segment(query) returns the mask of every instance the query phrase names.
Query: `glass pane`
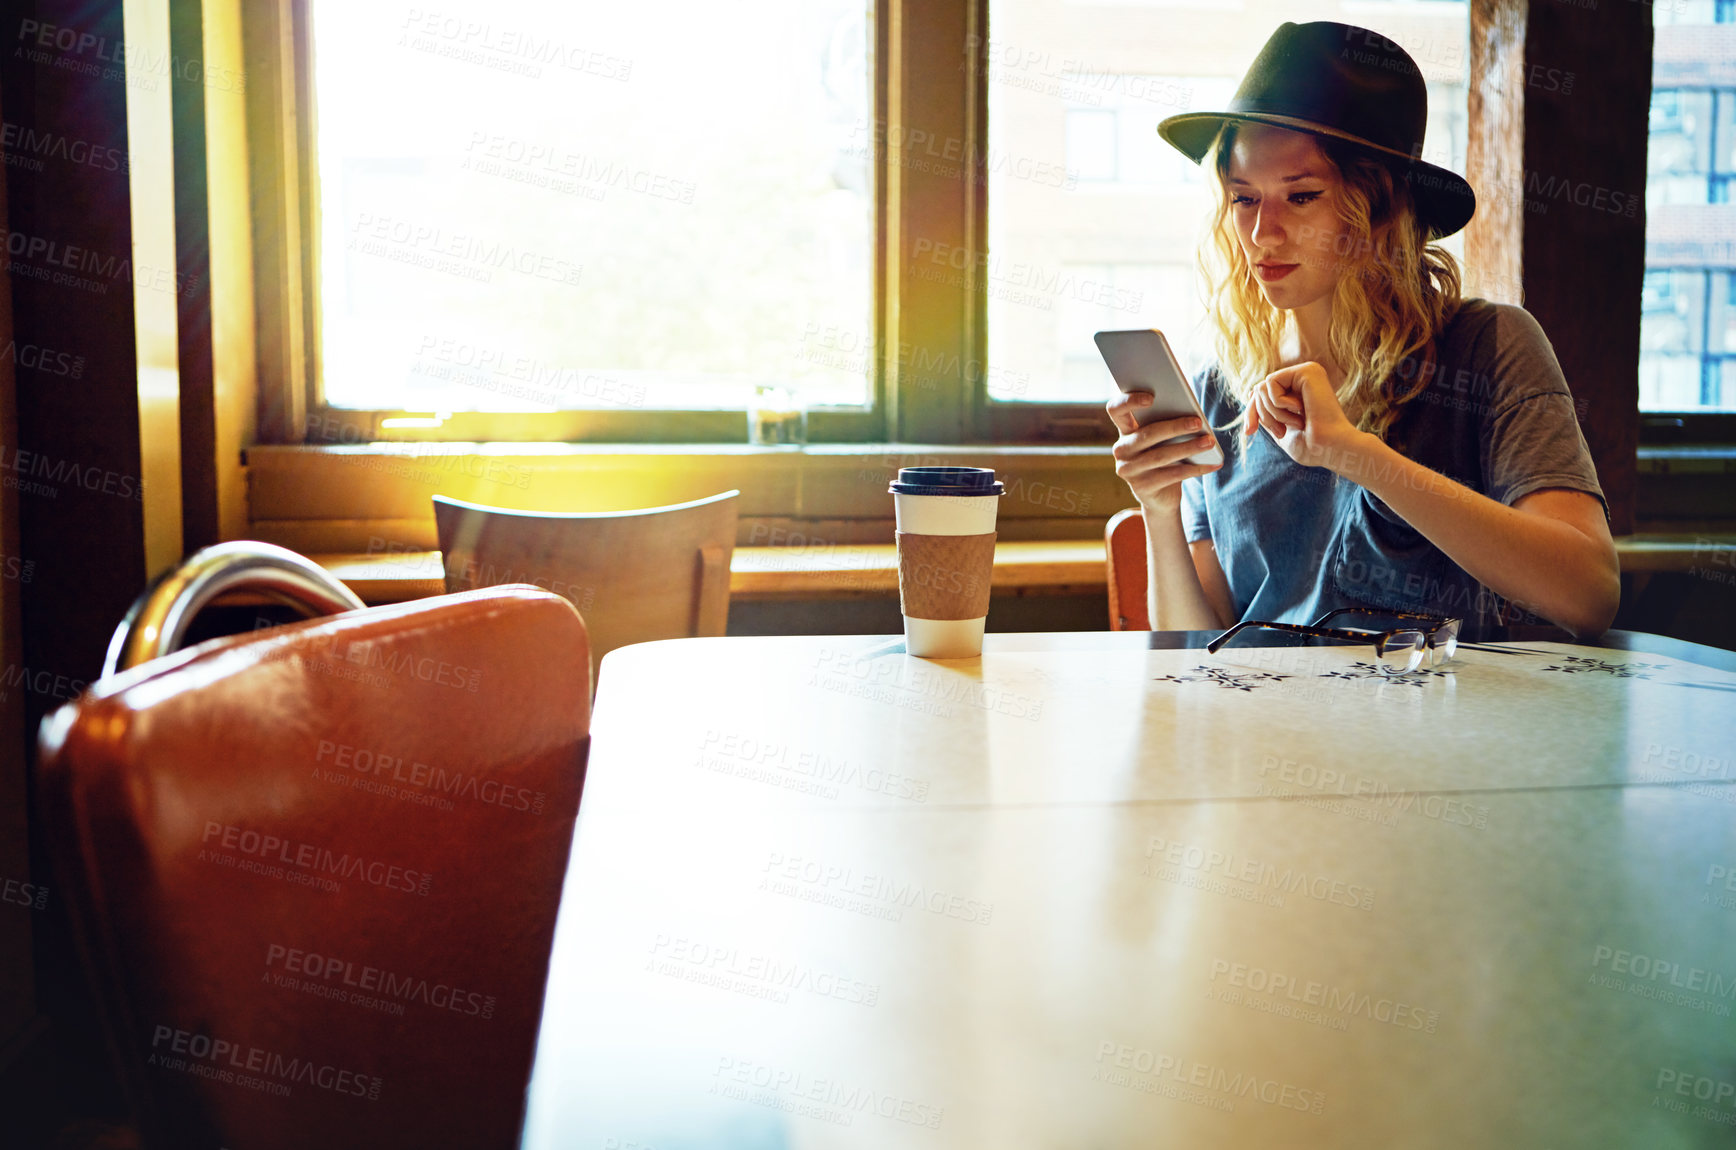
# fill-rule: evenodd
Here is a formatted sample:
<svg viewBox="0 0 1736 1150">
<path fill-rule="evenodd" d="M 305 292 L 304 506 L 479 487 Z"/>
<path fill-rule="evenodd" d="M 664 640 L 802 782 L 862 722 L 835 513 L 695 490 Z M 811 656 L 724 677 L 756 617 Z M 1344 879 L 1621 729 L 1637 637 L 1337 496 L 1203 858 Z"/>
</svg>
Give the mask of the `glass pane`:
<svg viewBox="0 0 1736 1150">
<path fill-rule="evenodd" d="M 1422 654 L 1425 650 L 1422 632 L 1408 631 L 1394 634 L 1387 642 L 1379 660 L 1381 666 L 1386 670 L 1399 673 L 1408 672 L 1421 663 Z"/>
<path fill-rule="evenodd" d="M 1736 3 L 1731 0 L 1673 0 L 1653 5 L 1655 40 L 1647 165 L 1646 275 L 1642 292 L 1639 407 L 1643 411 L 1736 410 L 1736 311 L 1730 296 L 1736 249 L 1729 240 L 1736 217 L 1731 188 L 1736 181 L 1736 87 L 1727 86 Z"/>
<path fill-rule="evenodd" d="M 1300 18 L 1285 0 L 1206 3 L 1195 0 L 1118 0 L 1114 3 L 1071 4 L 1060 0 L 989 0 L 989 152 L 1029 158 L 1026 165 L 991 165 L 988 185 L 990 266 L 1021 269 L 1021 290 L 987 292 L 991 399 L 1101 403 L 1115 390 L 1091 337 L 1096 330 L 1158 327 L 1191 374 L 1214 354 L 1194 271 L 1196 241 L 1211 205 L 1207 175 L 1156 136 L 1157 123 L 1172 114 L 1223 107 L 1269 34 L 1286 20 Z M 1336 20 L 1381 32 L 1407 47 L 1428 80 L 1430 113 L 1424 158 L 1464 171 L 1469 14 L 1466 0 L 1338 0 L 1310 6 L 1306 18 Z M 1022 382 L 1020 390 L 992 386 L 997 372 Z M 1462 255 L 1462 233 L 1444 245 Z M 1065 179 L 1050 177 L 1063 164 Z"/>
<path fill-rule="evenodd" d="M 1719 22 L 1729 22 L 1732 18 L 1729 11 L 1734 7 L 1730 0 L 1658 0 L 1653 6 L 1654 25 L 1678 24 L 1701 25 Z"/>
<path fill-rule="evenodd" d="M 322 374 L 327 401 L 341 407 L 438 411 L 637 407 L 744 408 L 757 384 L 797 385 L 808 403 L 865 404 L 872 347 L 871 9 L 850 0 L 767 0 L 721 5 L 694 0 L 653 0 L 632 4 L 536 0 L 453 0 L 434 10 L 312 0 L 319 192 Z"/>
<path fill-rule="evenodd" d="M 1066 114 L 1065 136 L 1066 150 L 1066 169 L 1078 180 L 1112 182 L 1117 179 L 1117 118 L 1113 112 L 1081 108 L 1069 108 Z"/>
<path fill-rule="evenodd" d="M 1451 624 L 1437 630 L 1432 636 L 1434 661 L 1438 664 L 1452 658 L 1456 653 L 1459 632 L 1463 624 L 1461 620 L 1458 624 Z"/>
</svg>

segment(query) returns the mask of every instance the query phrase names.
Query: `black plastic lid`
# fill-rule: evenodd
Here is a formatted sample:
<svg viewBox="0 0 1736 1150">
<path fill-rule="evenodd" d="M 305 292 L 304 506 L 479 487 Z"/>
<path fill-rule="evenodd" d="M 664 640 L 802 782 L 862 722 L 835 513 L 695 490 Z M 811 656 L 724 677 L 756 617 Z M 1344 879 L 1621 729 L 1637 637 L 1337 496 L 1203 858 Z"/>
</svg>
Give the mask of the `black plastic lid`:
<svg viewBox="0 0 1736 1150">
<path fill-rule="evenodd" d="M 917 496 L 999 496 L 1004 494 L 1004 484 L 995 479 L 995 471 L 991 468 L 952 466 L 920 466 L 900 469 L 897 479 L 891 483 L 889 489 L 890 493 Z"/>
</svg>

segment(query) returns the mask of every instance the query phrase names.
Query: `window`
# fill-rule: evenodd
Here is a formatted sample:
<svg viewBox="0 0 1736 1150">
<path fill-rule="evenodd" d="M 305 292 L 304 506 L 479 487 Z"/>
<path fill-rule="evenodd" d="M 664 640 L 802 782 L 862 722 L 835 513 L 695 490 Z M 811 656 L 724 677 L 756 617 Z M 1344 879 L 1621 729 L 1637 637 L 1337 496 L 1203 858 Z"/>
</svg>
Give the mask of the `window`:
<svg viewBox="0 0 1736 1150">
<path fill-rule="evenodd" d="M 795 385 L 810 406 L 810 442 L 1102 443 L 1108 379 L 1089 337 L 1103 327 L 1163 326 L 1192 365 L 1207 353 L 1191 269 L 1208 180 L 1156 138 L 1155 123 L 1172 112 L 1222 103 L 1271 30 L 1294 13 L 1280 0 L 1227 4 L 1174 0 L 881 0 L 870 9 L 840 0 L 757 0 L 750 6 L 667 1 L 629 7 L 528 1 L 392 11 L 308 0 L 296 26 L 300 120 L 280 110 L 281 131 L 300 131 L 280 253 L 260 277 L 263 314 L 284 316 L 282 333 L 265 332 L 266 439 L 324 442 L 383 439 L 743 442 L 743 408 L 756 385 Z M 1310 15 L 1371 27 L 1406 45 L 1430 82 L 1429 159 L 1464 169 L 1467 0 L 1340 0 Z"/>
<path fill-rule="evenodd" d="M 1118 118 L 1113 111 L 1069 107 L 1066 113 L 1065 136 L 1066 170 L 1076 180 L 1106 183 L 1119 181 L 1118 146 Z"/>
<path fill-rule="evenodd" d="M 1697 0 L 1655 7 L 1656 35 L 1647 163 L 1646 271 L 1642 300 L 1640 406 L 1642 412 L 1707 412 L 1736 410 L 1736 205 L 1736 79 L 1727 65 L 1736 46 L 1736 5 Z"/>
<path fill-rule="evenodd" d="M 873 328 L 872 11 L 851 0 L 761 0 L 749 7 L 673 0 L 635 5 L 457 1 L 427 11 L 313 0 L 308 17 L 316 124 L 311 178 L 318 207 L 319 398 L 327 408 L 382 412 L 742 411 L 757 385 L 796 385 L 811 403 L 866 410 L 871 398 Z"/>
<path fill-rule="evenodd" d="M 1736 274 L 1726 271 L 1691 270 L 1647 271 L 1642 315 L 1641 362 L 1640 380 L 1642 411 L 1684 411 L 1730 407 L 1736 392 Z"/>
</svg>

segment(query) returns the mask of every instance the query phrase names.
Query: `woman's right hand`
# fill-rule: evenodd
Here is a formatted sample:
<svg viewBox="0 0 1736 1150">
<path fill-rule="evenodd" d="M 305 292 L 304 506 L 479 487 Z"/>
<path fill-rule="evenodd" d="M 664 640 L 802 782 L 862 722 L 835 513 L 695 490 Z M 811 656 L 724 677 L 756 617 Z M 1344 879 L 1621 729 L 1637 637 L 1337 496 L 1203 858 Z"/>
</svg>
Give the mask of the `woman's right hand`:
<svg viewBox="0 0 1736 1150">
<path fill-rule="evenodd" d="M 1151 393 L 1135 392 L 1116 396 L 1105 407 L 1120 436 L 1112 448 L 1117 475 L 1127 482 L 1137 501 L 1149 511 L 1170 510 L 1180 506 L 1182 480 L 1217 471 L 1223 463 L 1189 464 L 1184 460 L 1216 444 L 1216 438 L 1196 417 L 1188 416 L 1156 421 L 1143 427 L 1137 426 L 1135 412 L 1153 401 Z M 1187 433 L 1191 438 L 1159 447 L 1164 441 Z"/>
</svg>

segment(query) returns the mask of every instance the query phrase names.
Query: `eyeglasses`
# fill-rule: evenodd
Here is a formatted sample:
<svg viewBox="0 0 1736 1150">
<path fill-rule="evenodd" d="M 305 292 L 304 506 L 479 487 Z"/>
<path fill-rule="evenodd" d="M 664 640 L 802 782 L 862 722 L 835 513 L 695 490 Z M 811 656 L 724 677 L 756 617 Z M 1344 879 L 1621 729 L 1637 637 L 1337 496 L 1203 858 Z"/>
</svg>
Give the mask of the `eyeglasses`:
<svg viewBox="0 0 1736 1150">
<path fill-rule="evenodd" d="M 1452 659 L 1457 651 L 1462 621 L 1458 619 L 1395 611 L 1353 607 L 1347 607 L 1328 612 L 1315 621 L 1314 626 L 1325 626 L 1330 620 L 1343 615 L 1358 615 L 1415 621 L 1425 636 L 1428 662 L 1431 667 Z M 1433 626 L 1421 626 L 1426 623 Z"/>
<path fill-rule="evenodd" d="M 1238 623 L 1207 644 L 1207 651 L 1215 653 L 1237 633 L 1250 628 L 1270 629 L 1292 634 L 1340 640 L 1357 644 L 1374 643 L 1379 669 L 1388 674 L 1404 674 L 1417 670 L 1427 658 L 1431 666 L 1451 659 L 1456 651 L 1461 620 L 1358 608 L 1343 608 L 1328 613 L 1311 626 L 1248 620 Z M 1327 622 L 1345 613 L 1414 620 L 1417 624 L 1380 631 L 1326 627 Z"/>
</svg>

